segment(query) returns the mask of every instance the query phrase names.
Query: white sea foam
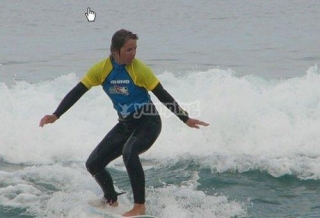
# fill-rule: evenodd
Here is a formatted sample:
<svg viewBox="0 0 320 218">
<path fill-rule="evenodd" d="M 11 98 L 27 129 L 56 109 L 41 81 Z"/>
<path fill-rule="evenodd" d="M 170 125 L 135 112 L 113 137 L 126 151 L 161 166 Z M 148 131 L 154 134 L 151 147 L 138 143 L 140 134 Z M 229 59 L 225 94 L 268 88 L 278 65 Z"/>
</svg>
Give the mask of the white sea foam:
<svg viewBox="0 0 320 218">
<path fill-rule="evenodd" d="M 203 72 L 194 72 L 178 78 L 169 72 L 158 75 L 164 86 L 182 105 L 198 101 L 200 112 L 196 118 L 208 122 L 211 126 L 198 130 L 189 128 L 174 116 L 163 115 L 163 131 L 159 138 L 153 146 L 142 158 L 160 161 L 186 154 L 198 157 L 211 157 L 214 170 L 222 171 L 235 169 L 242 171 L 253 169 L 259 169 L 266 170 L 274 175 L 292 174 L 304 178 L 319 179 L 320 150 L 318 146 L 320 142 L 320 136 L 317 132 L 320 128 L 320 88 L 319 83 L 320 77 L 316 66 L 309 68 L 305 76 L 279 81 L 268 81 L 254 76 L 236 77 L 231 70 L 214 69 Z M 39 128 L 38 123 L 43 115 L 52 113 L 66 93 L 79 81 L 73 73 L 50 81 L 34 84 L 19 82 L 9 88 L 4 83 L 0 85 L 1 112 L 0 151 L 0 157 L 4 162 L 20 164 L 42 164 L 74 162 L 84 162 L 92 150 L 117 121 L 117 117 L 109 99 L 103 92 L 101 88 L 93 88 L 74 106 L 54 124 Z M 158 100 L 152 95 L 153 100 L 161 107 Z M 219 156 L 225 157 L 221 159 L 214 159 Z M 162 107 L 161 111 L 168 110 Z"/>
<path fill-rule="evenodd" d="M 180 186 L 170 185 L 166 186 L 162 188 L 148 190 L 152 193 L 149 198 L 149 202 L 151 206 L 150 211 L 160 217 L 175 217 L 179 218 L 200 217 L 214 217 L 235 217 L 233 216 L 243 217 L 246 215 L 246 211 L 245 207 L 241 203 L 229 200 L 226 196 L 207 196 L 204 192 L 195 190 L 198 184 L 197 181 L 198 177 L 197 173 L 194 173 L 193 178 L 189 181 Z"/>
</svg>

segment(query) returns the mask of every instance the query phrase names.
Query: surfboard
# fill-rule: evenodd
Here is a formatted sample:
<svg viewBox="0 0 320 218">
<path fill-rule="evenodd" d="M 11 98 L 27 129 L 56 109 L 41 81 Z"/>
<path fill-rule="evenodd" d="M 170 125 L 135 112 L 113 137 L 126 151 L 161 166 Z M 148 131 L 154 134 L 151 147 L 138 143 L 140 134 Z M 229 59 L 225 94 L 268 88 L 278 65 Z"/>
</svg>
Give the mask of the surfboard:
<svg viewBox="0 0 320 218">
<path fill-rule="evenodd" d="M 126 204 L 121 203 L 116 207 L 112 207 L 105 203 L 103 203 L 101 199 L 92 199 L 88 201 L 89 208 L 89 212 L 92 214 L 99 215 L 104 215 L 101 217 L 115 218 L 122 217 L 121 215 L 130 209 L 130 207 L 125 205 Z"/>
<path fill-rule="evenodd" d="M 131 209 L 132 205 L 128 205 L 122 198 L 122 202 L 120 199 L 119 205 L 116 207 L 112 207 L 104 203 L 102 203 L 100 199 L 93 199 L 88 201 L 89 208 L 88 212 L 91 214 L 106 218 L 120 218 L 124 217 L 121 215 L 123 214 Z M 135 216 L 131 216 L 131 218 L 157 218 L 157 217 L 150 215 L 139 215 Z"/>
<path fill-rule="evenodd" d="M 135 216 L 130 216 L 130 218 L 156 218 L 158 217 L 147 215 L 139 215 Z"/>
<path fill-rule="evenodd" d="M 113 218 L 122 218 L 124 217 L 120 214 L 124 214 L 122 213 L 117 213 L 119 212 L 118 210 L 116 211 L 109 208 L 107 208 L 103 210 L 102 208 L 98 208 L 91 206 L 89 211 L 91 214 L 100 215 L 102 216 L 100 217 Z M 130 218 L 157 218 L 157 217 L 150 215 L 138 215 L 134 216 L 130 216 Z"/>
<path fill-rule="evenodd" d="M 121 218 L 122 216 L 118 213 L 116 213 L 106 209 L 106 210 L 103 211 L 101 208 L 97 208 L 92 206 L 90 206 L 88 212 L 90 214 L 94 215 L 98 215 L 98 217 L 111 218 Z"/>
</svg>

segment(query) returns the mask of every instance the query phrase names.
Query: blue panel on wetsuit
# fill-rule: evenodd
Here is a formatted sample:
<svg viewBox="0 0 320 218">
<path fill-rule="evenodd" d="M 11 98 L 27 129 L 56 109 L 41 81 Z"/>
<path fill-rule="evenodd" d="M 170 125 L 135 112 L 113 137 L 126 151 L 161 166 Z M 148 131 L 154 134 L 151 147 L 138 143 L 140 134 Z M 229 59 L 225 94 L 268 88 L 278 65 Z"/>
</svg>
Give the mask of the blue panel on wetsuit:
<svg viewBox="0 0 320 218">
<path fill-rule="evenodd" d="M 114 107 L 122 116 L 126 116 L 137 110 L 150 101 L 150 96 L 147 91 L 147 90 L 141 87 L 136 86 L 128 73 L 125 68 L 125 65 L 120 65 L 113 61 L 113 68 L 112 70 L 103 83 L 103 88 L 112 101 Z"/>
</svg>

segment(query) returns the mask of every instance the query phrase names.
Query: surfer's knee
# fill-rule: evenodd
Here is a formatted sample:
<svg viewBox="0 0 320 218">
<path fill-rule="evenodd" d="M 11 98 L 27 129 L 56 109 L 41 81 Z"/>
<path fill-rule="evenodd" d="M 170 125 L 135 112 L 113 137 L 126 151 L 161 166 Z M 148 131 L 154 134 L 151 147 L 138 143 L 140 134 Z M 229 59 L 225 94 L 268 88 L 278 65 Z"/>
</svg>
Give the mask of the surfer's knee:
<svg viewBox="0 0 320 218">
<path fill-rule="evenodd" d="M 85 164 L 87 170 L 91 175 L 95 175 L 97 172 L 96 168 L 93 163 L 94 162 L 90 161 L 90 159 L 88 159 Z"/>
<path fill-rule="evenodd" d="M 87 161 L 85 164 L 86 168 L 89 173 L 93 175 L 93 168 L 92 170 L 90 162 Z"/>
</svg>

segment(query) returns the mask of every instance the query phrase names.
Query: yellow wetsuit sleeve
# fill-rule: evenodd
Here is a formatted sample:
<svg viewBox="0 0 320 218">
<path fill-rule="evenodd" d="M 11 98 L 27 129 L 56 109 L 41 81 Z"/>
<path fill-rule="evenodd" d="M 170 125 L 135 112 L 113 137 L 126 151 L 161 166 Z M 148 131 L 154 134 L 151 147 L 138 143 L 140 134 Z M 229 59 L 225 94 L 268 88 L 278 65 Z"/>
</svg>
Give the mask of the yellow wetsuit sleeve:
<svg viewBox="0 0 320 218">
<path fill-rule="evenodd" d="M 126 69 L 132 79 L 137 86 L 144 87 L 146 90 L 151 91 L 160 83 L 158 79 L 150 68 L 140 60 L 135 58 L 132 63 L 126 66 Z M 112 64 L 110 58 L 108 58 L 100 62 L 91 67 L 87 73 L 82 79 L 81 82 L 89 89 L 94 86 L 102 85 L 105 79 L 112 70 Z"/>
<path fill-rule="evenodd" d="M 129 73 L 135 84 L 141 87 L 143 87 L 149 91 L 151 91 L 159 84 L 159 80 L 158 79 L 153 72 L 148 66 L 138 59 L 135 59 L 132 64 L 127 66 L 127 70 Z"/>
<path fill-rule="evenodd" d="M 94 86 L 97 86 L 102 84 L 105 79 L 112 69 L 112 65 L 110 60 L 109 58 L 99 62 L 91 67 L 85 76 L 81 79 L 81 83 L 82 83 L 89 89 Z"/>
</svg>

